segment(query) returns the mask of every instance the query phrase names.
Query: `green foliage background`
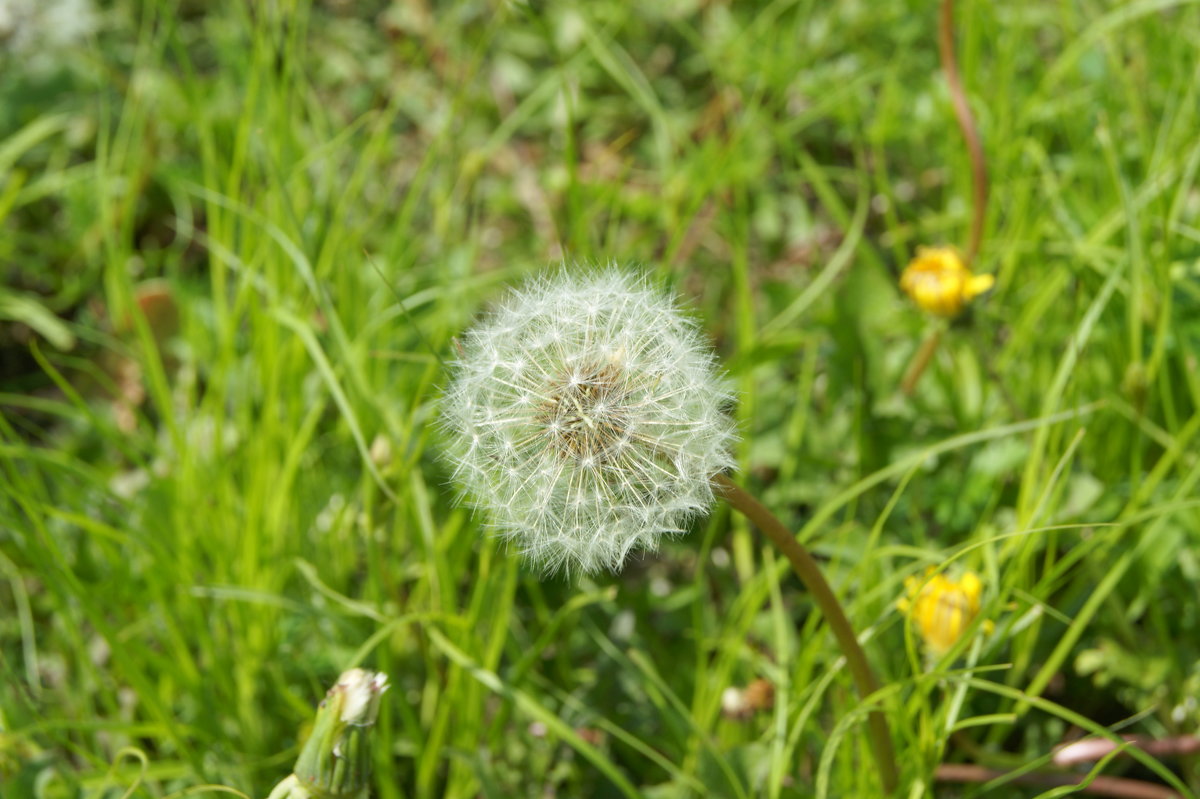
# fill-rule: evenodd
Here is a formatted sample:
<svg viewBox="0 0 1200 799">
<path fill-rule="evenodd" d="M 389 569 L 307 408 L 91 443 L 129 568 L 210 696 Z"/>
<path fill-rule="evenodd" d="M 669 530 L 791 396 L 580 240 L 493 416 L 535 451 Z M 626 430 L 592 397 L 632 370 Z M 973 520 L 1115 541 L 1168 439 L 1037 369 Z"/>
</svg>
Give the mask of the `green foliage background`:
<svg viewBox="0 0 1200 799">
<path fill-rule="evenodd" d="M 1055 743 L 1102 729 L 1164 737 L 1196 731 L 1200 685 L 1200 459 L 1200 10 L 1186 1 L 959 3 L 958 52 L 993 174 L 987 238 L 976 268 L 997 275 L 997 288 L 951 326 L 912 398 L 897 389 L 908 362 L 933 325 L 896 290 L 896 277 L 917 245 L 962 242 L 968 225 L 969 170 L 936 58 L 936 6 L 924 2 L 574 3 L 114 0 L 96 8 L 96 30 L 85 42 L 31 56 L 0 48 L 0 796 L 161 797 L 215 783 L 258 797 L 289 771 L 317 697 L 354 662 L 386 671 L 392 683 L 376 733 L 376 797 L 878 796 L 863 733 L 864 712 L 823 623 L 777 555 L 726 510 L 613 577 L 542 581 L 480 533 L 480 522 L 453 505 L 432 422 L 453 336 L 507 286 L 560 261 L 637 263 L 682 295 L 709 332 L 739 393 L 741 482 L 759 494 L 822 558 L 881 676 L 909 796 L 928 795 L 937 762 L 1045 767 Z M 905 579 L 932 565 L 981 573 L 991 634 L 978 623 L 950 656 L 931 664 L 894 606 Z M 1196 761 L 1119 757 L 1103 771 L 1200 790 Z M 722 693 L 760 678 L 774 684 L 774 707 L 740 719 L 721 714 Z M 1033 796 L 1039 791 L 1003 785 L 960 795 Z"/>
</svg>

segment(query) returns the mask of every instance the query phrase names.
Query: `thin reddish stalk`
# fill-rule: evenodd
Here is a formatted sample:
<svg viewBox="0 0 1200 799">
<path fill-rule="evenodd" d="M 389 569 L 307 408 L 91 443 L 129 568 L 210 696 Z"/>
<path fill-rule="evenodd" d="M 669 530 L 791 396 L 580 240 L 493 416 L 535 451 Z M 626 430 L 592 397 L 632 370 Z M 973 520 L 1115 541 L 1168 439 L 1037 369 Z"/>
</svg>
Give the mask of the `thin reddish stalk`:
<svg viewBox="0 0 1200 799">
<path fill-rule="evenodd" d="M 941 332 L 940 328 L 935 328 L 926 338 L 912 358 L 903 378 L 901 386 L 904 394 L 911 396 L 915 390 L 917 382 L 933 357 L 940 342 Z"/>
<path fill-rule="evenodd" d="M 986 161 L 981 140 L 966 95 L 958 68 L 954 45 L 954 0 L 943 0 L 939 17 L 938 36 L 940 63 L 946 79 L 956 119 L 967 147 L 972 173 L 972 217 L 969 239 L 964 255 L 964 263 L 969 270 L 981 246 L 988 200 Z M 915 355 L 906 372 L 902 386 L 904 393 L 911 395 L 938 347 L 940 336 L 933 334 Z"/>
<path fill-rule="evenodd" d="M 1097 776 L 1085 787 L 1080 788 L 1081 793 L 1125 799 L 1180 799 L 1179 794 L 1165 786 L 1138 780 L 1124 778 Z M 937 767 L 934 778 L 941 782 L 968 783 L 985 783 L 1006 776 L 1006 772 L 971 764 L 944 764 Z M 1013 776 L 1007 781 L 1017 784 L 1045 787 L 1082 785 L 1086 778 L 1081 775 L 1029 772 Z"/>
<path fill-rule="evenodd" d="M 939 24 L 939 50 L 941 65 L 947 81 L 956 119 L 968 149 L 972 172 L 973 196 L 972 218 L 969 242 L 965 252 L 964 262 L 969 268 L 977 253 L 982 240 L 988 195 L 986 163 L 982 145 L 959 73 L 954 47 L 953 22 L 954 0 L 942 0 Z"/>
<path fill-rule="evenodd" d="M 1100 760 L 1118 748 L 1119 744 L 1109 739 L 1087 738 L 1067 744 L 1056 750 L 1053 756 L 1053 762 L 1059 766 L 1067 766 Z M 1153 739 L 1137 736 L 1124 736 L 1125 742 L 1157 757 L 1193 754 L 1200 752 L 1200 736 L 1188 735 L 1171 738 Z"/>
</svg>

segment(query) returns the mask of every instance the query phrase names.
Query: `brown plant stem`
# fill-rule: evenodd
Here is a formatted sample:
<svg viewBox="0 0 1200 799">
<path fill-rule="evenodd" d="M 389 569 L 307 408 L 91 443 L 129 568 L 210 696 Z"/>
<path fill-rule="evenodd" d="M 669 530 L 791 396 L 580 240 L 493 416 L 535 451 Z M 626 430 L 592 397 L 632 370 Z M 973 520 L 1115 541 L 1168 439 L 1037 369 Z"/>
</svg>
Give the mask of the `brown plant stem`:
<svg viewBox="0 0 1200 799">
<path fill-rule="evenodd" d="M 1143 781 L 1117 777 L 1097 776 L 1092 779 L 1088 785 L 1080 788 L 1081 793 L 1125 799 L 1179 799 L 1179 794 L 1168 787 Z M 935 780 L 942 782 L 969 783 L 983 783 L 1005 777 L 1009 773 L 971 764 L 942 764 L 935 770 Z M 1010 776 L 1007 781 L 1017 784 L 1045 787 L 1082 785 L 1086 778 L 1082 775 L 1029 772 Z"/>
<path fill-rule="evenodd" d="M 910 396 L 914 393 L 917 383 L 935 354 L 941 338 L 941 329 L 939 326 L 930 332 L 913 356 L 905 372 L 902 382 L 901 387 L 904 394 Z"/>
<path fill-rule="evenodd" d="M 939 52 L 942 68 L 947 81 L 955 115 L 967 147 L 971 164 L 973 191 L 972 219 L 969 242 L 964 255 L 964 263 L 969 268 L 980 247 L 982 239 L 988 197 L 986 163 L 982 145 L 961 79 L 955 55 L 953 29 L 954 0 L 943 0 L 939 20 Z"/>
<path fill-rule="evenodd" d="M 981 246 L 986 215 L 988 196 L 986 160 L 981 141 L 959 72 L 954 45 L 954 0 L 943 0 L 939 15 L 938 38 L 940 62 L 948 87 L 956 119 L 967 147 L 972 173 L 972 218 L 968 244 L 964 253 L 963 263 L 969 270 Z M 914 357 L 906 371 L 902 386 L 904 394 L 911 395 L 938 346 L 941 336 L 936 333 L 925 341 Z"/>
<path fill-rule="evenodd" d="M 717 475 L 712 479 L 719 495 L 760 529 L 789 560 L 795 572 L 807 588 L 820 609 L 843 653 L 859 694 L 864 698 L 878 691 L 879 685 L 840 603 L 816 562 L 787 527 L 754 497 L 723 475 Z M 886 796 L 892 794 L 897 786 L 898 776 L 891 735 L 884 715 L 877 709 L 871 709 L 868 718 L 868 736 Z"/>
<path fill-rule="evenodd" d="M 1053 759 L 1054 764 L 1060 766 L 1068 766 L 1100 760 L 1118 748 L 1119 744 L 1109 739 L 1095 738 L 1086 738 L 1062 746 L 1054 752 Z M 1152 739 L 1139 736 L 1124 736 L 1124 741 L 1156 757 L 1193 754 L 1200 752 L 1200 736 L 1186 735 L 1177 737 L 1161 739 Z"/>
</svg>

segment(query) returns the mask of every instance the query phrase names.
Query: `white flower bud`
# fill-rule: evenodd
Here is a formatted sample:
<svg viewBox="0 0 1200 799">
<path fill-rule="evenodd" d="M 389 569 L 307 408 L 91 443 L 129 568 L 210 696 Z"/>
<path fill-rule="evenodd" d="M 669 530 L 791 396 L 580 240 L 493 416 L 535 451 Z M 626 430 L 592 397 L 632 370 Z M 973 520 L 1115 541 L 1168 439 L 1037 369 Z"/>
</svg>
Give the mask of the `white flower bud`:
<svg viewBox="0 0 1200 799">
<path fill-rule="evenodd" d="M 707 512 L 714 500 L 710 478 L 734 465 L 729 450 L 736 435 L 723 406 L 730 400 L 715 370 L 713 355 L 694 324 L 678 310 L 671 298 L 649 288 L 643 279 L 612 268 L 579 276 L 563 272 L 516 290 L 464 336 L 444 400 L 443 424 L 451 433 L 448 457 L 470 503 L 487 511 L 494 530 L 545 571 L 618 569 L 633 548 L 654 549 L 661 535 L 684 533 L 690 519 Z"/>
</svg>

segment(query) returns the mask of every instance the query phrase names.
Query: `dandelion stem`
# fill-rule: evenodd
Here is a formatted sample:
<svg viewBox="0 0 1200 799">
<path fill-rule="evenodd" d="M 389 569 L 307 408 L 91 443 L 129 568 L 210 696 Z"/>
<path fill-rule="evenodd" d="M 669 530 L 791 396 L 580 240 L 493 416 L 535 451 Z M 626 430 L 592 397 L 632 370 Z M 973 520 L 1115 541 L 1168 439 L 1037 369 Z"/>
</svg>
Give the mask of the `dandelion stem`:
<svg viewBox="0 0 1200 799">
<path fill-rule="evenodd" d="M 936 327 L 928 334 L 911 360 L 903 378 L 901 386 L 905 395 L 911 396 L 915 391 L 917 383 L 931 361 L 940 342 L 941 332 L 941 327 Z"/>
<path fill-rule="evenodd" d="M 988 199 L 988 182 L 986 160 L 978 130 L 968 102 L 956 59 L 954 41 L 954 0 L 943 0 L 940 11 L 938 31 L 938 40 L 940 61 L 947 83 L 956 119 L 967 148 L 972 171 L 972 217 L 969 238 L 963 259 L 964 266 L 970 269 L 982 242 Z M 905 394 L 911 395 L 940 343 L 940 331 L 936 331 L 926 339 L 906 370 L 902 385 Z"/>
<path fill-rule="evenodd" d="M 754 497 L 720 473 L 713 480 L 716 490 L 729 504 L 757 526 L 787 558 L 821 610 L 843 653 L 859 693 L 864 699 L 878 690 L 879 685 L 838 599 L 813 558 L 782 522 Z M 885 793 L 889 795 L 894 792 L 898 780 L 895 756 L 888 725 L 881 711 L 873 708 L 868 715 L 868 734 Z"/>
<path fill-rule="evenodd" d="M 974 119 L 969 106 L 958 68 L 955 54 L 953 28 L 954 0 L 943 0 L 939 20 L 939 50 L 941 65 L 947 81 L 956 118 L 967 147 L 971 164 L 973 189 L 973 211 L 969 242 L 965 252 L 964 263 L 970 267 L 980 247 L 982 239 L 987 203 L 987 169 L 982 145 Z"/>
</svg>

